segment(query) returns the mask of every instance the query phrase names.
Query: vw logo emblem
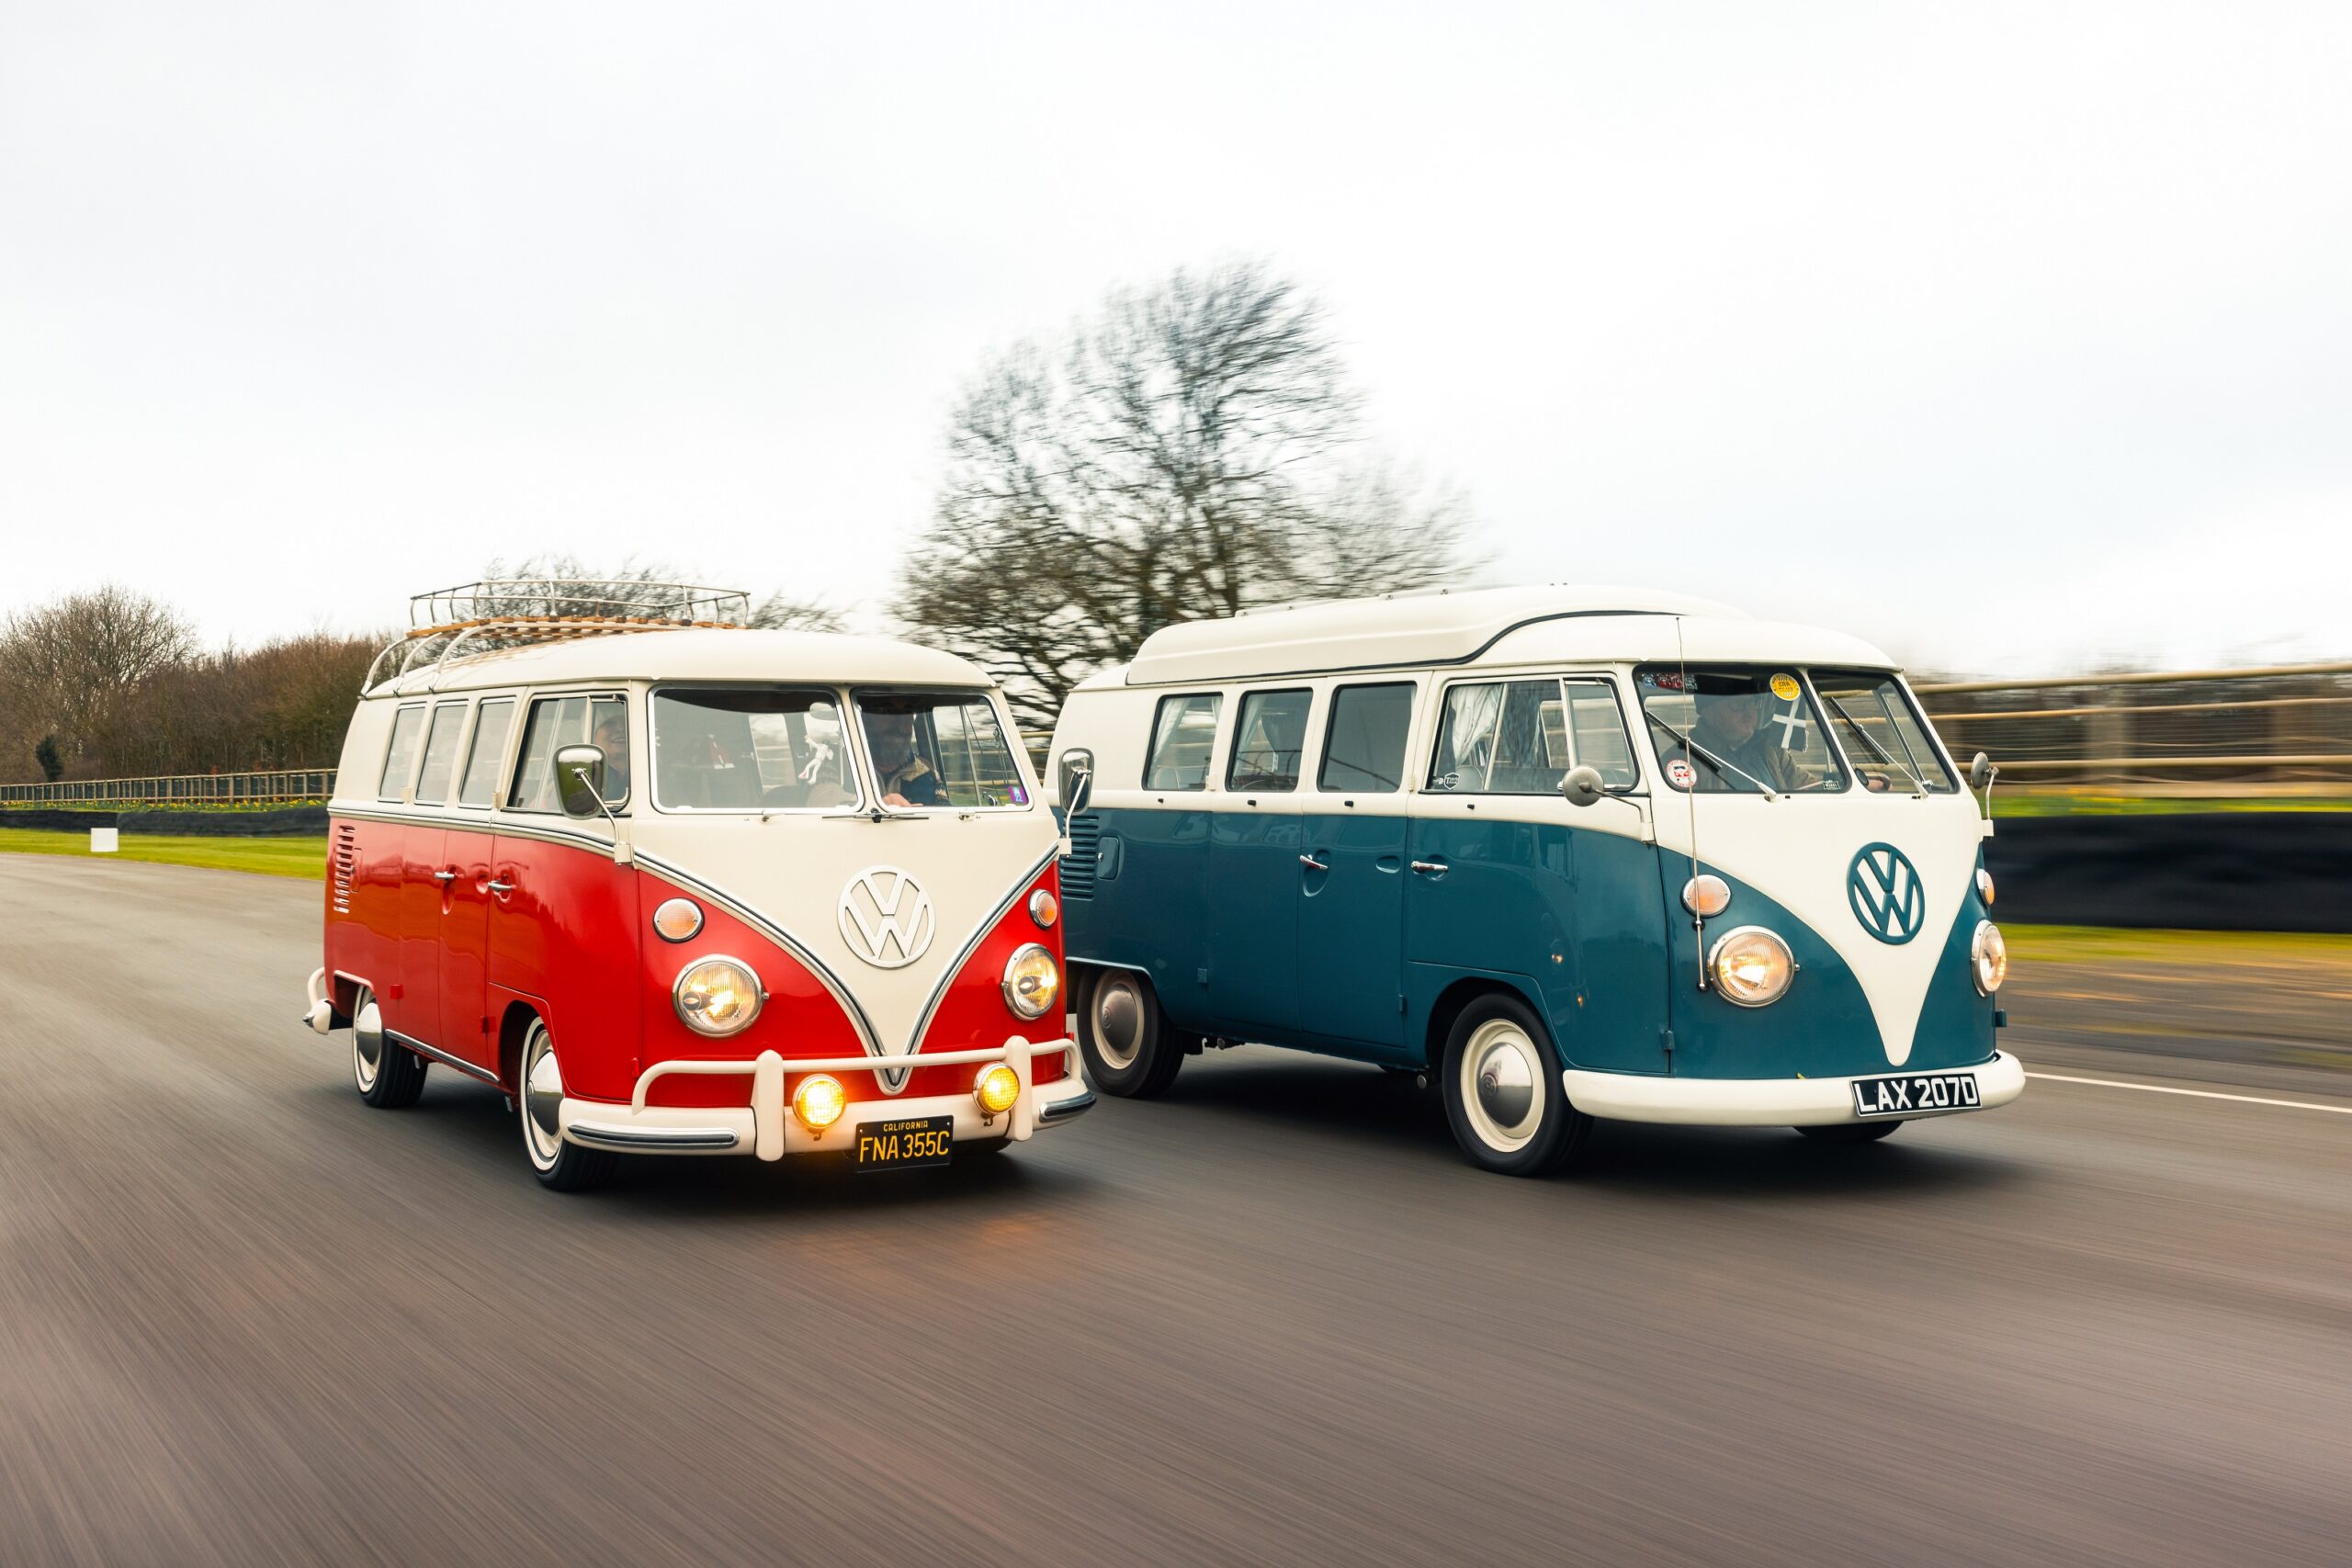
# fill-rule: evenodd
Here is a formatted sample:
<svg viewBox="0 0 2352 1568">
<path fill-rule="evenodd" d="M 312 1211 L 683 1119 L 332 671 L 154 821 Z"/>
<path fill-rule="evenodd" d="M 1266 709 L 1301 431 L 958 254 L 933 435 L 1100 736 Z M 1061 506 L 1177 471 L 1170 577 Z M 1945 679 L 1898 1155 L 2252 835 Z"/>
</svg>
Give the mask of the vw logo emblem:
<svg viewBox="0 0 2352 1568">
<path fill-rule="evenodd" d="M 872 866 L 854 875 L 843 888 L 839 904 L 839 927 L 851 952 L 873 965 L 888 969 L 907 966 L 923 956 L 935 935 L 935 917 L 930 896 L 910 874 L 892 866 Z"/>
<path fill-rule="evenodd" d="M 1915 866 L 1898 849 L 1889 843 L 1876 842 L 1864 846 L 1850 862 L 1848 876 L 1849 905 L 1861 926 L 1878 940 L 1890 944 L 1906 943 L 1917 934 L 1925 919 L 1925 894 Z"/>
</svg>

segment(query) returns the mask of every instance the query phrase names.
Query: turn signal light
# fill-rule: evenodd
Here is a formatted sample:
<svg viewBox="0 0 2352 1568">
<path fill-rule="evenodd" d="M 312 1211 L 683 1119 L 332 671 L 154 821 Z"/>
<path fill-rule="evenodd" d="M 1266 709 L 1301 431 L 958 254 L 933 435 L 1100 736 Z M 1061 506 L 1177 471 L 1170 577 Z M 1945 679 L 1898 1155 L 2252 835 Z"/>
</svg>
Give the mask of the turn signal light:
<svg viewBox="0 0 2352 1568">
<path fill-rule="evenodd" d="M 974 1091 L 976 1099 L 984 1110 L 992 1114 L 1004 1112 L 1012 1108 L 1018 1097 L 1021 1086 L 1017 1073 L 1007 1065 L 1000 1063 L 984 1067 L 977 1077 Z"/>
<path fill-rule="evenodd" d="M 839 1081 L 828 1075 L 815 1074 L 803 1079 L 794 1093 L 793 1108 L 796 1117 L 811 1132 L 820 1132 L 838 1122 L 845 1112 L 847 1102 L 845 1090 Z"/>
</svg>

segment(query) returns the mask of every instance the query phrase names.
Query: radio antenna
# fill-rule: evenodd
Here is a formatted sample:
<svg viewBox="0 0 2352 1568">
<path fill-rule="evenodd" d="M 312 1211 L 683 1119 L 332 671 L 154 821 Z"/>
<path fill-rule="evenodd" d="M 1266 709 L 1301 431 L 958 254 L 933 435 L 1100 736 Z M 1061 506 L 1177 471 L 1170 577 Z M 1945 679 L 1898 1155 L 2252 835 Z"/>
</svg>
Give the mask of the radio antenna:
<svg viewBox="0 0 2352 1568">
<path fill-rule="evenodd" d="M 1691 859 L 1690 897 L 1687 899 L 1693 919 L 1699 990 L 1708 989 L 1702 902 L 1697 881 L 1703 872 L 1695 819 L 1696 772 L 1689 761 L 1694 754 L 1690 732 L 1695 722 L 1697 696 L 1689 674 L 1681 615 L 1674 616 L 1678 648 L 1678 665 L 1689 715 L 1682 735 L 1684 768 L 1691 776 L 1690 786 L 1685 789 Z"/>
</svg>

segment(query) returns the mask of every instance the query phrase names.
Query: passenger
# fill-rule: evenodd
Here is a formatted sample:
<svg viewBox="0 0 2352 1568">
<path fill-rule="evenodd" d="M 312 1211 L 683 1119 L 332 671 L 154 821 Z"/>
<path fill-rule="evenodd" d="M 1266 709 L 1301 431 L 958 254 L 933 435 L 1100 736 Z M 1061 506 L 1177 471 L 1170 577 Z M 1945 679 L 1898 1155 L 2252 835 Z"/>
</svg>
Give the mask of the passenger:
<svg viewBox="0 0 2352 1568">
<path fill-rule="evenodd" d="M 620 802 L 628 797 L 630 781 L 629 754 L 625 714 L 616 707 L 599 704 L 603 710 L 595 726 L 593 741 L 604 753 L 605 759 L 603 795 L 607 803 Z"/>
<path fill-rule="evenodd" d="M 918 754 L 915 743 L 915 719 L 912 714 L 866 712 L 865 725 L 884 805 L 901 807 L 944 806 L 948 804 L 934 769 Z"/>
</svg>

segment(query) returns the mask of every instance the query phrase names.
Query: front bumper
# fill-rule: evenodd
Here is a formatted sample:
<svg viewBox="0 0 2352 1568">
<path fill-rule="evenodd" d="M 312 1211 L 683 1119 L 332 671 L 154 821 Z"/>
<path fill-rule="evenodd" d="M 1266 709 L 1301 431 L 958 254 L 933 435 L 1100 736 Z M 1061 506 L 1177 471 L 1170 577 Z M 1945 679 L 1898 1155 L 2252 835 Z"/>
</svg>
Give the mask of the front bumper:
<svg viewBox="0 0 2352 1568">
<path fill-rule="evenodd" d="M 1093 1106 L 1094 1097 L 1079 1073 L 1075 1042 L 1032 1043 L 1016 1037 L 995 1048 L 889 1056 L 788 1061 L 771 1050 L 750 1061 L 675 1061 L 653 1064 L 639 1076 L 628 1104 L 567 1097 L 560 1102 L 559 1125 L 565 1139 L 587 1146 L 627 1152 L 701 1155 L 752 1153 L 765 1160 L 852 1149 L 859 1122 L 950 1115 L 956 1144 L 1024 1139 L 1038 1130 L 1063 1125 Z M 1023 1090 L 1009 1111 L 989 1115 L 969 1094 L 854 1101 L 840 1122 L 820 1133 L 803 1126 L 791 1111 L 787 1081 L 819 1071 L 834 1075 L 1001 1061 L 1012 1066 L 1022 1080 Z M 645 1103 L 652 1083 L 672 1075 L 749 1077 L 747 1102 L 740 1107 L 661 1107 Z M 1039 1086 L 1032 1080 L 1035 1056 L 1063 1054 L 1069 1067 L 1063 1080 Z"/>
<path fill-rule="evenodd" d="M 1568 1069 L 1561 1075 L 1567 1098 L 1576 1108 L 1598 1118 L 1649 1122 L 1729 1126 L 1792 1126 L 1858 1122 L 1852 1086 L 1859 1078 L 1900 1076 L 1905 1069 L 1891 1066 L 1883 1072 L 1841 1077 L 1767 1079 L 1681 1078 Z M 1976 1075 L 1982 1104 L 1968 1109 L 1988 1109 L 2012 1102 L 2022 1091 L 2025 1073 L 2019 1061 L 2008 1054 L 1996 1052 L 1992 1061 L 1965 1069 Z M 1957 1111 L 1934 1111 L 1917 1115 L 1958 1114 Z"/>
</svg>

